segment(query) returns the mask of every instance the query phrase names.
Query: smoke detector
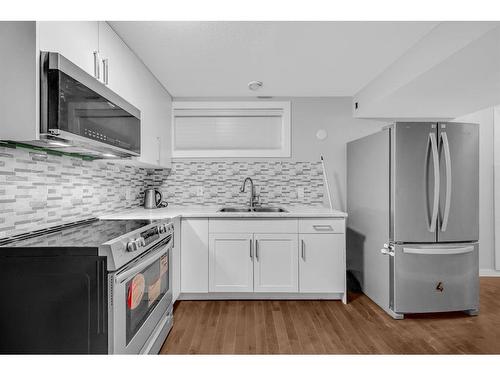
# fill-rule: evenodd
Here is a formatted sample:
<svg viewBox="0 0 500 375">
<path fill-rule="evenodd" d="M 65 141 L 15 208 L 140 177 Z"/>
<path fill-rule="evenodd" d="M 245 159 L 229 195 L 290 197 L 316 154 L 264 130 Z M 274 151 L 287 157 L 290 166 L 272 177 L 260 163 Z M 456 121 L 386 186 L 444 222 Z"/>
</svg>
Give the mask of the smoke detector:
<svg viewBox="0 0 500 375">
<path fill-rule="evenodd" d="M 260 81 L 252 81 L 248 83 L 248 87 L 250 90 L 255 91 L 259 89 L 263 86 L 263 83 Z"/>
</svg>

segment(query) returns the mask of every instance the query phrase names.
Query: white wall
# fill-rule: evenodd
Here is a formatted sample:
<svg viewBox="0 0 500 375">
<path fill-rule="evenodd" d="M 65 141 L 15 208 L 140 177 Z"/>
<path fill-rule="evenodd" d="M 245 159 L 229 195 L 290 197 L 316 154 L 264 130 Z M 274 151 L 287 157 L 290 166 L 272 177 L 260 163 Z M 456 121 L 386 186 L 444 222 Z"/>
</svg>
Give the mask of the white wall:
<svg viewBox="0 0 500 375">
<path fill-rule="evenodd" d="M 479 195 L 479 239 L 480 245 L 479 258 L 479 264 L 482 274 L 487 274 L 492 272 L 495 268 L 495 246 L 494 203 L 494 108 L 492 107 L 458 118 L 454 121 L 479 123 L 480 127 L 480 146 Z"/>
<path fill-rule="evenodd" d="M 308 161 L 319 160 L 322 154 L 325 159 L 325 165 L 335 208 L 345 211 L 346 207 L 346 143 L 357 138 L 373 133 L 381 129 L 386 123 L 376 121 L 356 119 L 352 118 L 351 97 L 343 98 L 292 98 L 292 158 L 296 160 L 303 160 Z M 316 134 L 319 129 L 325 129 L 328 133 L 327 139 L 323 141 L 317 139 Z"/>
<path fill-rule="evenodd" d="M 334 207 L 344 211 L 346 207 L 346 142 L 377 131 L 386 123 L 371 120 L 353 119 L 351 105 L 352 97 L 337 97 L 333 98 L 319 97 L 295 98 L 277 97 L 272 99 L 278 101 L 291 100 L 291 129 L 292 142 L 291 157 L 285 160 L 302 161 L 319 161 L 322 154 L 325 159 L 325 164 L 333 198 Z M 244 101 L 253 100 L 248 98 L 174 98 L 175 102 L 185 100 L 194 101 L 199 100 L 218 101 L 232 101 L 237 100 Z M 327 139 L 321 141 L 316 138 L 316 132 L 320 129 L 325 129 L 328 133 Z M 266 160 L 258 158 L 253 160 Z M 275 160 L 284 158 L 272 158 Z M 325 193 L 325 204 L 327 202 Z"/>
<path fill-rule="evenodd" d="M 495 212 L 495 231 L 494 235 L 497 240 L 495 243 L 495 269 L 500 271 L 500 106 L 496 106 L 494 110 L 494 119 L 493 123 L 494 127 L 494 190 Z"/>
</svg>

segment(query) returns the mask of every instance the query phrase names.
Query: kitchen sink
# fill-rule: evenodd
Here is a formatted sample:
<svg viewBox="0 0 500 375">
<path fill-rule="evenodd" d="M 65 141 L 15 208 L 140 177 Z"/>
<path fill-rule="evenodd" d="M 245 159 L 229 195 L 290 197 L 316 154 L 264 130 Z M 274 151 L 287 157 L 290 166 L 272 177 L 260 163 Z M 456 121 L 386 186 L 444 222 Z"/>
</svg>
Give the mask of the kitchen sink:
<svg viewBox="0 0 500 375">
<path fill-rule="evenodd" d="M 225 207 L 220 209 L 219 208 L 218 212 L 249 212 L 253 211 L 249 208 L 233 207 Z"/>
<path fill-rule="evenodd" d="M 280 207 L 254 207 L 253 210 L 255 212 L 269 212 L 273 213 L 278 212 L 286 212 L 288 211 Z"/>
<path fill-rule="evenodd" d="M 247 207 L 224 207 L 218 210 L 218 212 L 261 212 L 266 213 L 264 212 L 275 213 L 286 212 L 288 211 L 280 207 L 266 207 L 261 206 L 259 207 L 255 207 L 251 208 Z"/>
</svg>

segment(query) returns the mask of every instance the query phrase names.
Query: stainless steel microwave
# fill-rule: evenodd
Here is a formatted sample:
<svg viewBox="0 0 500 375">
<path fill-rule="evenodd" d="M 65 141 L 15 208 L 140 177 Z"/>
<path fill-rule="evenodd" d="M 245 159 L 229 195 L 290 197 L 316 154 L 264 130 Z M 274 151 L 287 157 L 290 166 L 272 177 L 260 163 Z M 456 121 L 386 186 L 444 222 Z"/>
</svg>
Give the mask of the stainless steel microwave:
<svg viewBox="0 0 500 375">
<path fill-rule="evenodd" d="M 60 54 L 52 52 L 41 52 L 40 72 L 40 140 L 44 143 L 44 147 L 64 152 L 73 153 L 99 158 L 123 158 L 140 155 L 141 133 L 140 111 L 103 84 Z"/>
</svg>

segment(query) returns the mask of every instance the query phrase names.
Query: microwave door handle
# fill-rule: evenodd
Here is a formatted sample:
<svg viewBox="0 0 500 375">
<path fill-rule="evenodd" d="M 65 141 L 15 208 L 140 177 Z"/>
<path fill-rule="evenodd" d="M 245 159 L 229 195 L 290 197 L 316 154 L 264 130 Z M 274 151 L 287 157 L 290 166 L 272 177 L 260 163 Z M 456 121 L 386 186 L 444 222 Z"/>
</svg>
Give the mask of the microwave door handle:
<svg viewBox="0 0 500 375">
<path fill-rule="evenodd" d="M 430 223 L 428 224 L 428 228 L 429 232 L 434 232 L 436 229 L 437 218 L 438 214 L 439 202 L 440 180 L 440 174 L 438 160 L 439 162 L 439 157 L 436 137 L 435 133 L 429 133 L 428 144 L 428 148 L 430 144 L 430 146 L 432 155 L 434 171 L 434 191 L 433 208 Z"/>
<path fill-rule="evenodd" d="M 451 159 L 450 148 L 448 138 L 446 132 L 441 132 L 440 135 L 443 145 L 444 154 L 446 171 L 446 187 L 445 204 L 442 224 L 441 229 L 442 232 L 446 231 L 449 219 L 450 211 L 451 197 L 452 187 L 451 164 Z"/>
</svg>

